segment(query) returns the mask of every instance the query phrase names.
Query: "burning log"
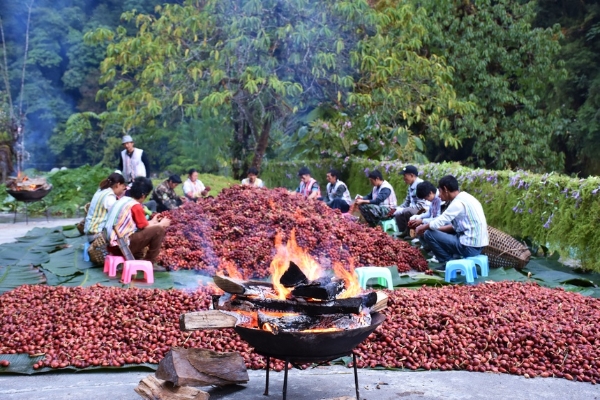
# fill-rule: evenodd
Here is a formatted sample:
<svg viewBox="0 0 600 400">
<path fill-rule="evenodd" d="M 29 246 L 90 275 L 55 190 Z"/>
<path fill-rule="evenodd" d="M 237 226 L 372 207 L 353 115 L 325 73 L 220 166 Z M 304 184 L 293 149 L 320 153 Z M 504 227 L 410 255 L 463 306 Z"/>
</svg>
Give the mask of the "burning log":
<svg viewBox="0 0 600 400">
<path fill-rule="evenodd" d="M 280 279 L 280 283 L 285 287 L 294 287 L 298 285 L 302 285 L 308 283 L 308 279 L 297 264 L 290 260 L 288 269 L 284 272 Z"/>
<path fill-rule="evenodd" d="M 294 297 L 312 298 L 322 300 L 333 300 L 345 289 L 344 280 L 333 280 L 329 277 L 322 277 L 306 284 L 301 284 L 295 287 L 291 292 Z"/>
<path fill-rule="evenodd" d="M 343 299 L 337 299 L 326 301 L 302 301 L 302 299 L 290 300 L 265 299 L 242 296 L 233 296 L 226 294 L 222 296 L 213 296 L 213 307 L 218 310 L 237 311 L 251 311 L 260 309 L 281 312 L 293 312 L 306 314 L 310 316 L 314 316 L 332 314 L 360 314 L 364 308 L 369 308 L 376 304 L 377 300 L 377 295 L 374 291 L 361 296 Z"/>
<path fill-rule="evenodd" d="M 213 329 L 230 328 L 234 327 L 238 324 L 251 324 L 255 318 L 239 312 L 235 313 L 229 313 L 225 311 L 213 310 L 205 310 L 207 311 L 193 312 L 180 315 L 180 329 L 184 331 L 203 329 Z"/>
<path fill-rule="evenodd" d="M 274 335 L 282 331 L 328 330 L 343 330 L 354 329 L 372 324 L 370 314 L 361 315 L 351 314 L 341 314 L 318 316 L 309 316 L 300 314 L 272 316 L 259 311 L 258 314 L 258 325 L 260 329 L 271 331 Z"/>
<path fill-rule="evenodd" d="M 154 375 L 148 375 L 139 382 L 138 386 L 134 388 L 135 392 L 139 394 L 143 399 L 150 400 L 208 400 L 210 396 L 209 393 L 196 388 L 188 387 L 181 387 L 175 386 L 170 382 L 156 378 Z"/>
<path fill-rule="evenodd" d="M 170 382 L 177 386 L 208 386 L 212 385 L 221 386 L 235 384 L 246 383 L 249 379 L 244 361 L 241 355 L 237 352 L 231 353 L 220 353 L 205 349 L 183 348 L 172 348 L 160 362 L 156 373 L 156 377 Z"/>
<path fill-rule="evenodd" d="M 229 277 L 220 276 L 216 274 L 213 278 L 214 283 L 221 289 L 227 293 L 236 294 L 263 296 L 266 294 L 274 294 L 273 285 L 268 282 L 248 280 L 250 281 L 245 281 Z"/>
</svg>

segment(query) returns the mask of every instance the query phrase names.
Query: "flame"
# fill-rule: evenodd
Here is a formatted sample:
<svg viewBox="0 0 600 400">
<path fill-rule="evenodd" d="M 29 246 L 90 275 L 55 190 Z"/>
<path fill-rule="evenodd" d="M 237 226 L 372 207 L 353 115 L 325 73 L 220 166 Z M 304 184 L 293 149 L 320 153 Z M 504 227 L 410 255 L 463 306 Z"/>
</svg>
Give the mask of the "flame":
<svg viewBox="0 0 600 400">
<path fill-rule="evenodd" d="M 209 289 L 209 293 L 216 295 L 223 295 L 225 292 L 220 288 L 213 282 L 211 281 L 207 283 L 203 283 L 205 282 L 201 280 L 198 280 L 198 286 L 206 285 L 210 290 Z M 210 291 L 211 289 L 212 291 L 212 292 Z"/>
<path fill-rule="evenodd" d="M 353 259 L 350 259 L 349 266 L 350 270 L 349 271 L 344 268 L 341 263 L 337 262 L 333 262 L 333 269 L 336 276 L 344 280 L 345 286 L 345 290 L 336 298 L 340 298 L 340 299 L 353 297 L 359 295 L 362 291 L 358 280 L 354 270 L 354 264 Z"/>
<path fill-rule="evenodd" d="M 321 276 L 323 271 L 321 267 L 315 259 L 297 244 L 295 234 L 295 228 L 290 233 L 290 238 L 285 246 L 283 246 L 281 234 L 278 232 L 275 238 L 275 246 L 277 251 L 270 265 L 272 276 L 272 283 L 277 294 L 277 298 L 284 301 L 292 291 L 280 284 L 281 277 L 289 267 L 290 260 L 295 263 L 309 280 L 316 280 Z"/>
<path fill-rule="evenodd" d="M 274 333 L 273 332 L 273 330 L 270 324 L 269 323 L 265 323 L 264 325 L 263 323 L 263 330 L 270 332 Z"/>
<path fill-rule="evenodd" d="M 333 327 L 329 328 L 322 328 L 308 329 L 300 331 L 301 332 L 319 333 L 328 332 L 334 332 L 341 331 L 341 329 L 340 328 L 336 328 Z"/>
</svg>

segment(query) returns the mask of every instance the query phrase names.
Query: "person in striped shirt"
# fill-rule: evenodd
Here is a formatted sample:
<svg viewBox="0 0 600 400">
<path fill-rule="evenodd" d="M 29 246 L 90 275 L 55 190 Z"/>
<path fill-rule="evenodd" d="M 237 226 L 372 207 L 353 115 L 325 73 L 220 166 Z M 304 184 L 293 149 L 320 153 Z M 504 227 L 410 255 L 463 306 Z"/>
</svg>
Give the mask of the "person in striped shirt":
<svg viewBox="0 0 600 400">
<path fill-rule="evenodd" d="M 418 236 L 422 236 L 422 241 L 429 246 L 437 259 L 442 265 L 439 269 L 445 269 L 445 263 L 452 259 L 479 255 L 489 242 L 486 219 L 480 202 L 470 194 L 460 191 L 457 179 L 450 174 L 440 179 L 438 186 L 440 199 L 450 204 L 446 210 L 439 216 L 417 227 L 416 232 Z"/>
<path fill-rule="evenodd" d="M 100 183 L 98 191 L 94 195 L 91 202 L 85 219 L 84 232 L 87 236 L 88 243 L 92 243 L 102 231 L 109 212 L 112 207 L 125 192 L 126 188 L 125 179 L 123 175 L 115 172 L 110 175 Z"/>
</svg>

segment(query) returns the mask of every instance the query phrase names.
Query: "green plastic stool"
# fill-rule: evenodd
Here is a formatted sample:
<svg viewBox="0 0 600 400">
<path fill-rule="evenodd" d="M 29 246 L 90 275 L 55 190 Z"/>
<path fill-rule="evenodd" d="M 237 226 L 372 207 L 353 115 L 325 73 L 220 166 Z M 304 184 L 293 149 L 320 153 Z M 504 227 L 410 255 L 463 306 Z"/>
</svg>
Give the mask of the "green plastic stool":
<svg viewBox="0 0 600 400">
<path fill-rule="evenodd" d="M 386 282 L 387 289 L 393 290 L 393 284 L 392 275 L 389 269 L 384 267 L 361 267 L 355 269 L 356 274 L 357 272 L 360 287 L 366 290 L 367 282 L 372 278 L 385 278 Z"/>
<path fill-rule="evenodd" d="M 394 218 L 380 221 L 379 224 L 382 227 L 383 231 L 387 233 L 390 229 L 393 233 L 399 233 L 398 228 Z"/>
</svg>

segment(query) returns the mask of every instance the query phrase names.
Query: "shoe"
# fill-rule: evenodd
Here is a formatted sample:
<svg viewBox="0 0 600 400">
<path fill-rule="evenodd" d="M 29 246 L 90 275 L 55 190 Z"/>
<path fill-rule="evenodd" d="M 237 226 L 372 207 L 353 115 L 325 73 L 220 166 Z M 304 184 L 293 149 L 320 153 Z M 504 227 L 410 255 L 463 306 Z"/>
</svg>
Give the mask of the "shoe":
<svg viewBox="0 0 600 400">
<path fill-rule="evenodd" d="M 415 238 L 411 240 L 411 243 L 416 245 L 416 244 L 420 243 L 420 240 L 417 238 Z"/>
<path fill-rule="evenodd" d="M 153 271 L 156 272 L 165 272 L 168 270 L 165 267 L 155 264 L 153 266 Z"/>
<path fill-rule="evenodd" d="M 434 268 L 437 271 L 445 272 L 445 269 L 446 265 L 444 262 L 443 264 Z"/>
<path fill-rule="evenodd" d="M 439 262 L 435 256 L 430 257 L 432 258 L 427 259 L 428 262 L 433 263 L 439 263 Z"/>
</svg>

